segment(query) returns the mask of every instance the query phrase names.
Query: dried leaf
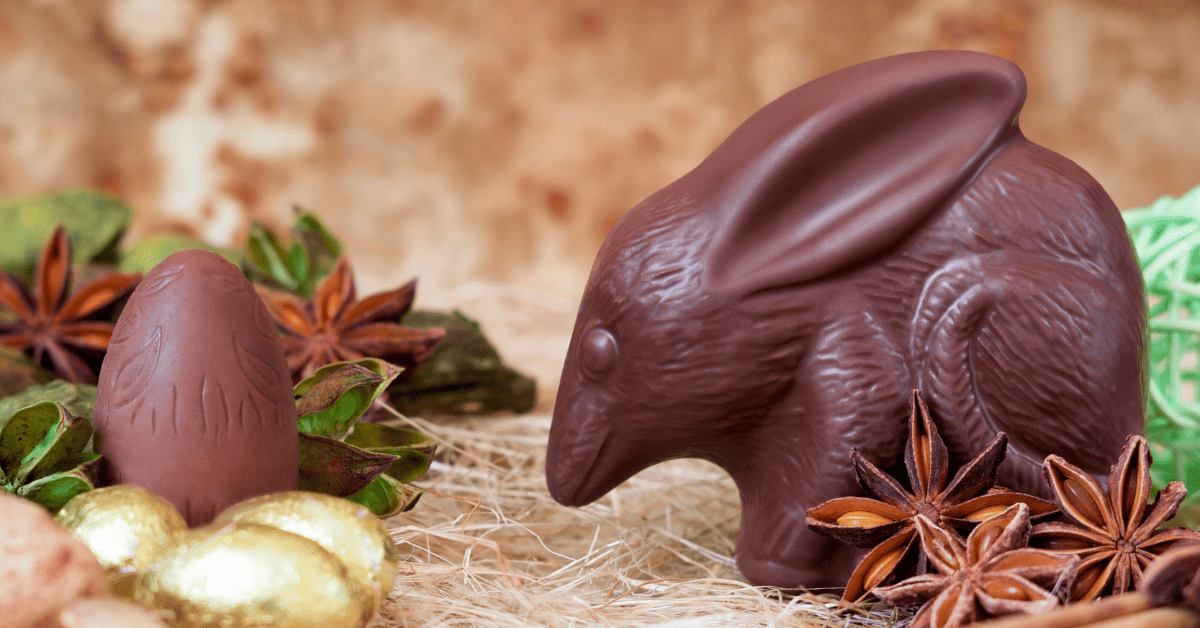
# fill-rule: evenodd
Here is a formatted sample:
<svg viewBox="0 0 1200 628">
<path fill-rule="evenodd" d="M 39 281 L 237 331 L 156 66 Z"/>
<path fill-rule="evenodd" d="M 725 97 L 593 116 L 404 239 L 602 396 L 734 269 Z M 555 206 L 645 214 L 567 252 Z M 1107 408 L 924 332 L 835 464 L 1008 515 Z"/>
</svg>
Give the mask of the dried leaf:
<svg viewBox="0 0 1200 628">
<path fill-rule="evenodd" d="M 93 432 L 91 422 L 87 419 L 71 416 L 61 405 L 48 403 L 38 405 L 42 407 L 50 406 L 57 416 L 52 428 L 35 448 L 27 454 L 17 472 L 17 477 L 41 478 L 60 470 L 64 461 L 74 462 L 91 440 Z"/>
<path fill-rule="evenodd" d="M 55 403 L 45 402 L 23 409 L 12 416 L 0 431 L 0 468 L 3 468 L 9 481 L 18 484 L 23 483 L 36 462 L 41 459 L 41 455 L 54 443 L 54 436 L 63 429 L 59 425 L 67 412 Z"/>
<path fill-rule="evenodd" d="M 245 249 L 245 255 L 242 267 L 248 278 L 257 283 L 287 291 L 307 299 L 312 298 L 320 281 L 332 271 L 335 263 L 342 252 L 341 244 L 314 214 L 301 212 L 296 208 L 297 216 L 291 232 L 292 240 L 286 246 L 273 231 L 258 223 L 252 224 Z"/>
<path fill-rule="evenodd" d="M 400 482 L 384 474 L 361 490 L 345 498 L 360 504 L 366 507 L 379 517 L 384 518 L 409 510 L 415 506 L 423 491 Z"/>
<path fill-rule="evenodd" d="M 47 476 L 26 484 L 17 490 L 16 494 L 32 501 L 44 507 L 52 513 L 55 513 L 74 497 L 95 488 L 95 473 L 94 464 L 85 464 L 71 470 Z"/>
<path fill-rule="evenodd" d="M 379 360 L 364 359 L 351 363 L 336 363 L 318 369 L 313 375 L 297 385 L 294 390 L 297 406 L 298 428 L 303 433 L 339 439 L 343 438 L 354 424 L 374 402 L 387 386 L 400 372 L 399 368 Z"/>
<path fill-rule="evenodd" d="M 437 444 L 418 431 L 377 424 L 359 423 L 345 439 L 346 443 L 371 452 L 396 456 L 397 460 L 387 469 L 386 473 L 400 482 L 409 482 L 422 476 L 429 468 Z"/>
<path fill-rule="evenodd" d="M 0 269 L 28 282 L 32 281 L 39 251 L 58 225 L 64 225 L 78 261 L 117 262 L 117 244 L 129 224 L 132 212 L 123 202 L 105 194 L 90 190 L 72 190 L 46 195 L 23 198 L 0 202 L 0 222 L 5 228 L 5 237 L 0 239 Z"/>
<path fill-rule="evenodd" d="M 370 452 L 335 439 L 305 434 L 300 434 L 299 471 L 299 489 L 345 497 L 361 489 L 383 474 L 399 458 L 388 454 Z"/>
<path fill-rule="evenodd" d="M 243 269 L 251 280 L 266 285 L 287 290 L 297 294 L 301 279 L 284 247 L 274 232 L 260 223 L 255 222 L 251 225 L 245 250 Z"/>
<path fill-rule="evenodd" d="M 72 416 L 92 418 L 97 390 L 96 386 L 88 384 L 75 384 L 62 380 L 54 380 L 49 383 L 28 388 L 19 393 L 0 400 L 0 426 L 4 425 L 13 414 L 22 409 L 46 401 L 54 402 L 63 405 Z"/>
<path fill-rule="evenodd" d="M 356 422 L 399 372 L 400 368 L 380 360 L 364 359 L 354 363 L 338 363 L 324 367 L 295 387 L 300 428 L 300 488 L 344 497 L 359 495 L 359 501 L 377 513 L 389 513 L 412 507 L 420 491 L 402 484 L 420 477 L 428 470 L 436 445 L 418 431 L 389 426 Z"/>
<path fill-rule="evenodd" d="M 510 411 L 516 413 L 528 412 L 536 402 L 536 384 L 534 380 L 505 365 L 496 349 L 488 341 L 478 323 L 456 310 L 451 313 L 424 311 L 411 311 L 400 320 L 402 325 L 418 329 L 440 328 L 445 330 L 445 336 L 426 362 L 405 379 L 394 384 L 388 390 L 392 405 L 400 412 L 407 415 L 484 413 Z"/>
<path fill-rule="evenodd" d="M 17 394 L 29 388 L 45 384 L 55 379 L 53 374 L 47 370 L 34 363 L 22 352 L 0 345 L 0 399 Z"/>
<path fill-rule="evenodd" d="M 234 249 L 211 246 L 201 240 L 178 234 L 167 233 L 151 235 L 140 240 L 124 253 L 117 269 L 126 273 L 146 273 L 170 255 L 178 252 L 197 249 L 206 250 L 217 254 L 236 265 L 241 265 L 242 253 Z"/>
<path fill-rule="evenodd" d="M 61 405 L 51 402 L 43 402 L 22 409 L 11 416 L 0 430 L 0 489 L 32 500 L 53 511 L 75 495 L 92 488 L 95 477 L 95 468 L 100 458 L 98 454 L 85 452 L 92 436 L 92 424 L 86 419 L 73 416 Z"/>
</svg>

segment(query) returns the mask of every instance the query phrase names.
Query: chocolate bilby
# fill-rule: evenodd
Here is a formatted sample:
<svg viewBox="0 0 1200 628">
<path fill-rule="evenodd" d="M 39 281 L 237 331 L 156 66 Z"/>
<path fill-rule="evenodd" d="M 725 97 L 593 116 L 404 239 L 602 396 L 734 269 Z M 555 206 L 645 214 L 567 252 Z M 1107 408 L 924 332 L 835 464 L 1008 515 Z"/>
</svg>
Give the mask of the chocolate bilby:
<svg viewBox="0 0 1200 628">
<path fill-rule="evenodd" d="M 755 113 L 696 168 L 635 206 L 613 227 L 595 260 L 574 328 L 554 411 L 546 465 L 549 492 L 564 505 L 586 505 L 649 465 L 681 456 L 707 459 L 727 469 L 737 484 L 743 508 L 736 562 L 753 583 L 786 587 L 843 585 L 858 553 L 805 527 L 805 509 L 836 496 L 861 494 L 847 452 L 853 447 L 881 468 L 901 464 L 910 389 L 921 388 L 956 464 L 968 461 L 1002 430 L 1011 443 L 998 480 L 1014 490 L 1049 496 L 1039 474 L 1042 458 L 1053 452 L 1103 479 L 1128 435 L 1142 431 L 1141 361 L 1145 314 L 1140 273 L 1119 212 L 1099 184 L 1070 160 L 1026 140 L 1017 125 L 1027 86 L 1019 68 L 1003 59 L 968 51 L 910 53 L 852 66 L 801 86 Z"/>
</svg>

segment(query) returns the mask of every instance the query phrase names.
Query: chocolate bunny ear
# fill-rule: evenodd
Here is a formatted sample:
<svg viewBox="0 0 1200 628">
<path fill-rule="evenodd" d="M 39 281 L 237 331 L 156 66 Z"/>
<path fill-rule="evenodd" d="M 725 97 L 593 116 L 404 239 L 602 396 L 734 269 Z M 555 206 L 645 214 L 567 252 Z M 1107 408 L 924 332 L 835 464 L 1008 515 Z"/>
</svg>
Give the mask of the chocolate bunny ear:
<svg viewBox="0 0 1200 628">
<path fill-rule="evenodd" d="M 903 240 L 918 224 L 964 185 L 997 147 L 1018 133 L 1016 119 L 1026 94 L 1024 75 L 1013 63 L 985 54 L 961 51 L 937 51 L 899 55 L 853 66 L 810 82 L 772 102 L 741 125 L 692 175 L 705 184 L 716 204 L 711 209 L 723 223 L 709 252 L 705 280 L 710 289 L 750 292 L 817 280 L 877 256 Z"/>
</svg>

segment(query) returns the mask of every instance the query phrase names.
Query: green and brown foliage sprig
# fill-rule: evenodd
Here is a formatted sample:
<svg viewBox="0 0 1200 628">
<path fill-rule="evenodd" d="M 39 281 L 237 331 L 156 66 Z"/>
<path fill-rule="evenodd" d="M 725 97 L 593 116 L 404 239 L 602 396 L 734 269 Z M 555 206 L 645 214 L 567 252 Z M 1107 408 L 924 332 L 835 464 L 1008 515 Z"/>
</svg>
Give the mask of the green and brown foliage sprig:
<svg viewBox="0 0 1200 628">
<path fill-rule="evenodd" d="M 396 322 L 411 309 L 415 297 L 416 281 L 411 281 L 397 289 L 376 294 L 359 300 L 349 263 L 341 257 L 332 272 L 320 282 L 312 299 L 307 301 L 289 294 L 270 291 L 261 292 L 276 323 L 282 331 L 283 349 L 294 383 L 310 376 L 319 368 L 338 362 L 377 357 L 410 370 L 418 368 L 428 359 L 446 333 L 440 328 L 415 329 Z"/>
<path fill-rule="evenodd" d="M 5 420 L 0 430 L 0 490 L 28 499 L 55 513 L 74 496 L 95 487 L 97 465 L 101 456 L 90 450 L 93 428 L 88 419 L 72 415 L 62 404 L 46 401 L 21 409 Z"/>
<path fill-rule="evenodd" d="M 297 374 L 296 400 L 301 434 L 301 488 L 347 497 L 384 516 L 413 507 L 421 492 L 408 484 L 427 471 L 435 445 L 417 431 L 359 421 L 403 371 L 408 377 L 430 356 L 439 361 L 434 377 L 418 379 L 399 395 L 419 401 L 414 407 L 436 411 L 527 409 L 533 404 L 533 381 L 504 367 L 476 323 L 459 314 L 411 312 L 416 282 L 357 301 L 351 271 L 340 242 L 313 214 L 298 212 L 288 244 L 263 225 L 253 225 L 245 248 L 217 248 L 180 234 L 153 234 L 123 250 L 119 244 L 133 213 L 119 200 L 94 191 L 82 190 L 0 202 L 0 221 L 11 227 L 0 246 L 0 489 L 27 497 L 53 510 L 73 495 L 92 488 L 101 452 L 93 451 L 91 421 L 96 377 L 121 306 L 144 273 L 172 253 L 193 248 L 211 249 L 243 268 L 243 273 L 289 305 L 314 300 L 289 311 L 311 314 L 313 333 L 335 336 L 352 351 L 309 352 Z M 454 342 L 444 350 L 434 350 L 446 332 L 431 322 L 453 322 Z M 304 345 L 289 341 L 289 327 L 280 330 L 286 346 Z M 83 287 L 71 292 L 72 277 L 83 277 Z M 420 323 L 408 328 L 400 319 L 415 316 Z"/>
<path fill-rule="evenodd" d="M 356 362 L 335 364 L 322 368 L 294 388 L 300 444 L 299 489 L 341 496 L 363 505 L 381 517 L 412 509 L 422 492 L 410 484 L 428 471 L 436 444 L 416 430 L 359 421 L 399 373 L 400 367 L 369 357 Z M 22 496 L 55 511 L 72 497 L 95 487 L 96 471 L 102 452 L 93 449 L 91 420 L 96 397 L 96 387 L 55 380 L 0 400 L 0 490 Z"/>
<path fill-rule="evenodd" d="M 92 190 L 76 190 L 0 202 L 0 222 L 9 228 L 0 246 L 0 270 L 5 278 L 0 295 L 0 345 L 18 349 L 54 373 L 35 372 L 17 356 L 0 351 L 0 395 L 10 395 L 55 376 L 74 382 L 94 382 L 116 314 L 136 283 L 136 278 L 172 253 L 193 248 L 212 250 L 241 267 L 247 278 L 291 305 L 276 310 L 311 311 L 308 331 L 339 336 L 348 352 L 312 351 L 312 342 L 290 342 L 292 363 L 304 362 L 295 382 L 328 363 L 371 356 L 407 367 L 382 398 L 411 414 L 525 412 L 535 404 L 534 380 L 506 366 L 477 323 L 458 312 L 446 313 L 412 309 L 415 282 L 359 301 L 353 298 L 353 275 L 346 260 L 349 251 L 314 214 L 295 208 L 296 219 L 287 238 L 258 223 L 253 224 L 243 247 L 218 248 L 180 233 L 153 233 L 124 248 L 120 243 L 134 213 L 120 200 Z M 71 293 L 69 286 L 73 275 L 85 286 Z M 317 293 L 321 285 L 330 287 L 319 299 Z"/>
<path fill-rule="evenodd" d="M 428 471 L 436 444 L 419 431 L 382 424 L 359 422 L 365 413 L 401 371 L 399 367 L 380 360 L 366 358 L 353 362 L 338 363 L 323 367 L 295 387 L 300 444 L 299 489 L 330 494 L 363 504 L 378 516 L 385 517 L 413 508 L 422 492 L 408 484 Z"/>
<path fill-rule="evenodd" d="M 534 380 L 506 366 L 477 323 L 457 311 L 450 313 L 413 310 L 416 279 L 394 289 L 358 299 L 353 273 L 341 243 L 313 214 L 298 211 L 288 243 L 259 223 L 252 226 L 241 263 L 246 276 L 258 284 L 283 334 L 285 350 L 295 383 L 324 365 L 372 356 L 404 367 L 405 372 L 390 385 L 385 398 L 401 412 L 420 414 L 458 414 L 529 411 L 537 400 Z"/>
</svg>

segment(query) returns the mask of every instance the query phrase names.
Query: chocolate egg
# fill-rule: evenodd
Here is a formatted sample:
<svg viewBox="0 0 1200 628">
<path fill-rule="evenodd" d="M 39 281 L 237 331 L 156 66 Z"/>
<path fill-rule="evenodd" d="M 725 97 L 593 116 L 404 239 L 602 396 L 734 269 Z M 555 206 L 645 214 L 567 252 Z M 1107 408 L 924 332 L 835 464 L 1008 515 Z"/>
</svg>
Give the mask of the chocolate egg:
<svg viewBox="0 0 1200 628">
<path fill-rule="evenodd" d="M 207 524 L 218 511 L 241 500 L 266 493 L 296 489 L 298 473 L 298 436 L 291 382 L 278 333 L 262 300 L 236 267 L 211 252 L 193 250 L 172 254 L 148 273 L 129 300 L 115 328 L 100 374 L 95 412 L 96 433 L 104 460 L 100 477 L 105 484 L 133 483 L 155 492 L 172 503 L 192 526 Z"/>
</svg>

